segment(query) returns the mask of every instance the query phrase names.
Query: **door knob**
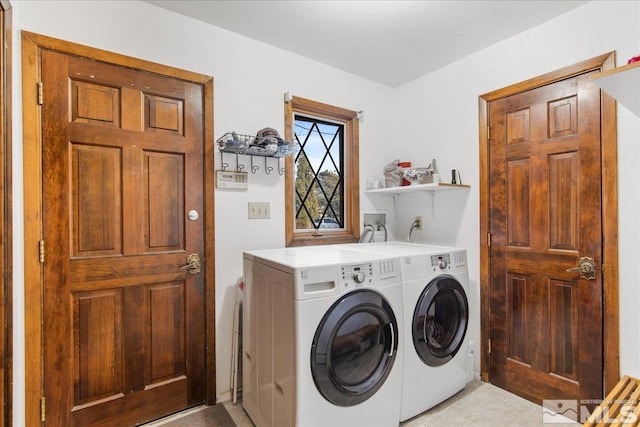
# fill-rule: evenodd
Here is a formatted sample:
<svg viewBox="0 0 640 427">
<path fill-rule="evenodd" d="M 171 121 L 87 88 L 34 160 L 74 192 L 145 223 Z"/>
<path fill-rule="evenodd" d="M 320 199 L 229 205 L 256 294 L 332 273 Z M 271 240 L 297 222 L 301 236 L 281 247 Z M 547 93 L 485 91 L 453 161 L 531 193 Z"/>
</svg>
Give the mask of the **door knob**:
<svg viewBox="0 0 640 427">
<path fill-rule="evenodd" d="M 200 258 L 198 254 L 194 253 L 191 254 L 187 256 L 187 264 L 181 267 L 181 270 L 187 270 L 189 274 L 193 275 L 198 274 L 201 270 Z"/>
<path fill-rule="evenodd" d="M 571 268 L 566 270 L 568 272 L 580 272 L 580 277 L 589 280 L 595 279 L 596 273 L 596 269 L 595 260 L 590 257 L 579 257 L 579 263 L 578 267 Z"/>
</svg>

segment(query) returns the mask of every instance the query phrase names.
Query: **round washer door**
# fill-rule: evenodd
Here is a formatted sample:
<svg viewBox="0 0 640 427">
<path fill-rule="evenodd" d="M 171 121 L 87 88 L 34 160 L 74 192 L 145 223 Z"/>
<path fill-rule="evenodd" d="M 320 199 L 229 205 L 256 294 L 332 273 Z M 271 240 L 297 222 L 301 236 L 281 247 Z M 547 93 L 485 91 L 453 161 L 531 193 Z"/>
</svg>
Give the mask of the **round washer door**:
<svg viewBox="0 0 640 427">
<path fill-rule="evenodd" d="M 395 360 L 398 343 L 398 326 L 392 308 L 383 296 L 373 290 L 361 289 L 345 295 L 333 304 L 324 316 L 316 331 L 311 348 L 311 370 L 316 387 L 326 400 L 338 406 L 353 406 L 365 401 L 375 394 L 378 389 L 383 385 L 391 370 Z"/>
<path fill-rule="evenodd" d="M 429 366 L 440 366 L 451 360 L 459 350 L 465 336 L 468 322 L 468 302 L 466 294 L 460 283 L 454 277 L 443 275 L 435 278 L 425 287 L 415 307 L 412 323 L 412 333 L 415 350 L 422 361 Z"/>
</svg>

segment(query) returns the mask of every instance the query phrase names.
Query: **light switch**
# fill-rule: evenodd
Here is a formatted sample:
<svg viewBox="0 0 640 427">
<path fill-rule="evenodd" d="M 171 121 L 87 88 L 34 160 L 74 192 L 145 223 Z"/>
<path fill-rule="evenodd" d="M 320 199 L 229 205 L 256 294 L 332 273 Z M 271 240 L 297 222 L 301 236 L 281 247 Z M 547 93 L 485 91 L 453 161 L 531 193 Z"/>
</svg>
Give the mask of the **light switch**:
<svg viewBox="0 0 640 427">
<path fill-rule="evenodd" d="M 266 219 L 270 218 L 270 202 L 248 202 L 248 219 Z"/>
</svg>

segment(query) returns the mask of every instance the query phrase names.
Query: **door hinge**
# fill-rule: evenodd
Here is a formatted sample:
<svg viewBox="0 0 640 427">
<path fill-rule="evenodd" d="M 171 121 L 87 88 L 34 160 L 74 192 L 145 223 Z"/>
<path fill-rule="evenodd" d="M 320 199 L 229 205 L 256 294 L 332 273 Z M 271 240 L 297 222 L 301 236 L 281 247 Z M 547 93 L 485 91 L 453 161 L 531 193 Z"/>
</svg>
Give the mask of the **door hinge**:
<svg viewBox="0 0 640 427">
<path fill-rule="evenodd" d="M 46 420 L 46 415 L 45 417 L 46 409 L 46 401 L 45 397 L 41 397 L 41 422 L 43 422 L 43 424 Z"/>
<path fill-rule="evenodd" d="M 45 261 L 45 242 L 44 240 L 40 240 L 39 243 L 39 259 L 40 263 L 44 263 Z"/>
<path fill-rule="evenodd" d="M 39 82 L 37 83 L 38 87 L 37 92 L 38 90 L 38 100 L 37 98 L 38 105 L 43 105 L 43 83 L 41 82 Z"/>
<path fill-rule="evenodd" d="M 492 237 L 490 232 L 488 233 L 487 234 L 487 246 L 490 247 L 491 245 L 491 237 Z"/>
<path fill-rule="evenodd" d="M 492 341 L 490 338 L 488 341 L 488 354 L 491 354 L 492 352 Z"/>
</svg>

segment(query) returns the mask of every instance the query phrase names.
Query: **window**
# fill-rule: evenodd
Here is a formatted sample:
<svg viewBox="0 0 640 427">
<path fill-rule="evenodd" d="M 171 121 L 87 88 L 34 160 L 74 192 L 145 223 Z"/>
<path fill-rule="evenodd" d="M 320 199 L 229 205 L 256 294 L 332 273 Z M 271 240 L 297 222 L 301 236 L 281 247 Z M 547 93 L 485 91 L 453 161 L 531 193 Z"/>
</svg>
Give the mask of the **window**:
<svg viewBox="0 0 640 427">
<path fill-rule="evenodd" d="M 344 125 L 340 123 L 331 123 L 324 120 L 309 117 L 294 113 L 294 135 L 296 146 L 294 161 L 294 209 L 295 218 L 294 225 L 296 231 L 308 231 L 313 229 L 330 228 L 344 228 L 344 181 L 342 177 L 343 170 Z"/>
<path fill-rule="evenodd" d="M 359 182 L 358 159 L 358 124 L 356 112 L 293 96 L 291 101 L 285 103 L 285 139 L 296 143 L 294 154 L 286 159 L 286 240 L 287 246 L 356 242 L 359 231 Z"/>
</svg>

